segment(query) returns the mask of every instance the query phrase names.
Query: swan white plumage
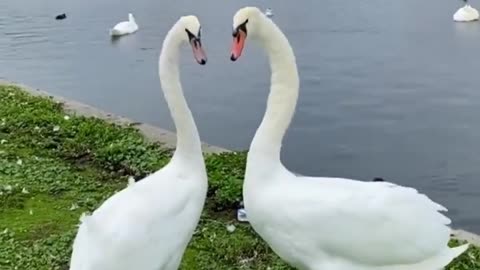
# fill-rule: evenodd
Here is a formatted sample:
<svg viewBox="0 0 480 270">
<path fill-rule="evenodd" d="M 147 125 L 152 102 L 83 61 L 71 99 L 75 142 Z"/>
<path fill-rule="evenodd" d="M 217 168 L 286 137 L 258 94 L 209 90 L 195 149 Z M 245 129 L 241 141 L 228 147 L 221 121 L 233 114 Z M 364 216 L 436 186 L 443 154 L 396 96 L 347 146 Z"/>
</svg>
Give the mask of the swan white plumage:
<svg viewBox="0 0 480 270">
<path fill-rule="evenodd" d="M 179 79 L 178 63 L 181 45 L 188 42 L 192 45 L 195 60 L 202 65 L 206 63 L 206 58 L 201 46 L 200 35 L 200 24 L 196 16 L 186 16 L 179 19 L 165 38 L 159 60 L 159 72 L 161 85 L 177 131 L 177 146 L 171 161 L 163 168 L 117 193 L 108 199 L 90 216 L 83 216 L 73 247 L 70 270 L 148 270 L 174 270 L 178 268 L 181 258 L 199 220 L 206 196 L 207 188 L 207 176 L 198 131 L 191 113 L 185 100 Z"/>
<path fill-rule="evenodd" d="M 131 34 L 137 31 L 139 27 L 138 26 L 135 19 L 131 13 L 129 13 L 128 16 L 128 21 L 123 21 L 119 23 L 116 24 L 110 31 L 110 35 L 113 36 L 120 36 L 124 35 Z"/>
<path fill-rule="evenodd" d="M 453 16 L 453 20 L 459 22 L 466 22 L 475 21 L 479 19 L 479 12 L 474 8 L 469 5 L 466 0 L 464 2 L 466 3 L 464 7 L 461 8 L 455 12 Z"/>
<path fill-rule="evenodd" d="M 258 41 L 268 52 L 271 70 L 271 87 L 265 114 L 250 146 L 243 189 L 244 205 L 249 221 L 254 229 L 282 259 L 298 269 L 313 270 L 439 270 L 468 248 L 468 244 L 453 249 L 447 246 L 451 230 L 448 226 L 450 220 L 439 212 L 447 210 L 414 189 L 385 182 L 364 182 L 347 179 L 297 176 L 284 167 L 280 160 L 280 151 L 284 135 L 294 114 L 299 91 L 299 80 L 294 53 L 287 39 L 278 27 L 257 8 L 247 6 L 236 13 L 233 20 L 234 33 L 231 60 L 236 61 L 242 53 L 247 36 Z"/>
</svg>

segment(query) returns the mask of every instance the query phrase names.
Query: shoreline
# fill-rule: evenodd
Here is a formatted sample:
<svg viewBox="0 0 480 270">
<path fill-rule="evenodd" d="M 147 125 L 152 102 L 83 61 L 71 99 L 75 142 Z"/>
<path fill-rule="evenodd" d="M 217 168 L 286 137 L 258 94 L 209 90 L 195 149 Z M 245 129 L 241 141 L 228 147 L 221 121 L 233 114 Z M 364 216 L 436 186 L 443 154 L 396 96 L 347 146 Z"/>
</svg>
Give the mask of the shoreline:
<svg viewBox="0 0 480 270">
<path fill-rule="evenodd" d="M 55 101 L 63 104 L 66 111 L 75 114 L 88 117 L 93 117 L 105 120 L 105 121 L 123 126 L 129 126 L 138 129 L 144 137 L 153 142 L 158 142 L 169 148 L 175 148 L 176 142 L 176 136 L 174 132 L 166 130 L 150 124 L 138 122 L 126 117 L 121 116 L 107 112 L 87 104 L 49 93 L 43 90 L 39 89 L 20 83 L 12 81 L 0 79 L 0 85 L 11 85 L 19 87 L 28 93 L 37 96 L 47 97 L 51 98 Z M 460 229 L 453 229 L 452 227 L 451 238 L 463 241 L 467 241 L 476 246 L 480 247 L 480 235 Z M 202 148 L 205 153 L 217 153 L 232 152 L 232 151 L 221 147 L 212 145 L 202 142 Z"/>
<path fill-rule="evenodd" d="M 50 97 L 55 101 L 63 104 L 65 111 L 75 114 L 87 117 L 93 117 L 124 126 L 129 126 L 138 129 L 149 141 L 162 143 L 166 148 L 175 148 L 176 144 L 176 136 L 174 132 L 160 128 L 156 126 L 138 121 L 125 117 L 107 112 L 87 104 L 83 103 L 57 95 L 52 94 L 43 90 L 26 85 L 18 82 L 0 79 L 0 85 L 13 85 L 18 87 L 35 96 Z M 230 152 L 232 151 L 218 146 L 211 145 L 202 141 L 202 149 L 204 153 L 215 153 Z"/>
<path fill-rule="evenodd" d="M 480 247 L 480 235 L 475 234 L 464 230 L 458 229 L 452 229 L 451 236 L 452 239 L 458 239 L 456 240 L 466 241 L 476 246 Z"/>
</svg>

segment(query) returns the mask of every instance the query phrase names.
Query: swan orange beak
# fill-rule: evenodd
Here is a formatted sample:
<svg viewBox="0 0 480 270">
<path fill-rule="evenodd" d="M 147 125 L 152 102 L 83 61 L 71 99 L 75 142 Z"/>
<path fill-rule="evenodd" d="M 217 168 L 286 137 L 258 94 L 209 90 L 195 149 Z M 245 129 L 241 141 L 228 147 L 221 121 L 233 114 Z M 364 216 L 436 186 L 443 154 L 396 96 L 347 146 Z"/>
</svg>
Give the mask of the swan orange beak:
<svg viewBox="0 0 480 270">
<path fill-rule="evenodd" d="M 231 58 L 229 58 L 233 61 L 236 61 L 241 55 L 244 48 L 245 41 L 247 36 L 247 34 L 244 30 L 240 29 L 237 29 L 233 34 L 233 40 L 231 52 Z"/>
<path fill-rule="evenodd" d="M 205 65 L 207 61 L 207 58 L 202 46 L 200 38 L 193 37 L 191 38 L 190 39 L 190 44 L 192 48 L 193 52 L 193 55 L 196 61 L 201 65 Z"/>
</svg>

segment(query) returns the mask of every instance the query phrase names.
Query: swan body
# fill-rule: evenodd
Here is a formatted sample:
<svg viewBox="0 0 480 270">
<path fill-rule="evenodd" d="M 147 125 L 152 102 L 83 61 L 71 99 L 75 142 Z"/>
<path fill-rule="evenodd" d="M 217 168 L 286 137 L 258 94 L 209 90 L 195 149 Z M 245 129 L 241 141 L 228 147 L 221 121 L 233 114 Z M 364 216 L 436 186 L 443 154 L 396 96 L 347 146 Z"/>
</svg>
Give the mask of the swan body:
<svg viewBox="0 0 480 270">
<path fill-rule="evenodd" d="M 129 181 L 130 185 L 108 199 L 90 216 L 84 215 L 73 245 L 70 270 L 173 270 L 178 269 L 182 256 L 199 220 L 206 196 L 207 188 L 207 176 L 198 132 L 182 91 L 179 79 L 178 67 L 180 46 L 186 42 L 195 43 L 194 54 L 198 62 L 204 64 L 206 60 L 200 44 L 200 25 L 196 16 L 187 16 L 179 19 L 167 35 L 163 44 L 159 62 L 161 85 L 177 130 L 177 147 L 171 160 L 166 166 L 138 182 Z M 186 31 L 196 34 L 187 35 Z"/>
<path fill-rule="evenodd" d="M 385 181 L 365 182 L 340 178 L 309 177 L 296 175 L 284 167 L 280 160 L 280 151 L 283 137 L 290 123 L 295 110 L 299 89 L 299 80 L 294 53 L 287 39 L 278 27 L 257 8 L 249 7 L 239 10 L 234 17 L 234 36 L 231 59 L 235 61 L 240 57 L 247 36 L 259 42 L 267 51 L 271 68 L 271 88 L 264 117 L 250 145 L 243 189 L 244 206 L 250 223 L 254 229 L 282 259 L 298 269 L 309 270 L 439 270 L 467 249 L 468 245 L 452 248 L 447 245 L 450 235 L 450 220 L 439 212 L 447 210 L 413 188 L 399 186 Z"/>
<path fill-rule="evenodd" d="M 479 13 L 476 9 L 472 7 L 468 4 L 466 4 L 466 5 L 455 12 L 453 16 L 453 20 L 459 22 L 466 22 L 475 21 L 479 19 Z"/>
<path fill-rule="evenodd" d="M 128 21 L 124 21 L 116 24 L 110 31 L 110 35 L 113 36 L 120 36 L 124 35 L 131 34 L 137 31 L 139 27 L 138 26 L 135 20 L 135 19 L 131 13 L 129 13 L 128 16 L 129 17 Z"/>
</svg>

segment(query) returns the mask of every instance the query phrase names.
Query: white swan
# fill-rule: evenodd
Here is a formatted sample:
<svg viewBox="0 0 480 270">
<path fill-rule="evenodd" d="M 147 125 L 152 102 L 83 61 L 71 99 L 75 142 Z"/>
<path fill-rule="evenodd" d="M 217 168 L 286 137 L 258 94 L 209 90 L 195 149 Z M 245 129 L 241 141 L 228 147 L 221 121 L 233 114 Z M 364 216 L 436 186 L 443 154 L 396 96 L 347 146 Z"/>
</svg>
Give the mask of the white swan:
<svg viewBox="0 0 480 270">
<path fill-rule="evenodd" d="M 453 20 L 459 22 L 464 22 L 475 21 L 479 19 L 479 13 L 476 9 L 471 7 L 467 2 L 466 0 L 465 1 L 466 5 L 455 12 L 453 16 Z"/>
<path fill-rule="evenodd" d="M 123 21 L 115 25 L 110 31 L 110 35 L 113 36 L 119 36 L 129 34 L 131 34 L 137 31 L 139 27 L 138 26 L 135 20 L 135 19 L 131 13 L 129 13 L 128 16 L 129 20 L 127 21 Z"/>
<path fill-rule="evenodd" d="M 385 182 L 364 182 L 347 179 L 297 176 L 285 168 L 280 161 L 280 152 L 282 140 L 294 114 L 299 90 L 299 80 L 294 54 L 286 38 L 278 27 L 257 8 L 247 7 L 236 12 L 233 20 L 234 32 L 231 60 L 235 61 L 240 57 L 247 36 L 258 41 L 268 52 L 271 70 L 271 88 L 266 111 L 249 149 L 243 192 L 245 209 L 249 220 L 254 229 L 271 247 L 278 255 L 291 265 L 299 269 L 312 270 L 439 270 L 467 249 L 468 245 L 450 249 L 447 245 L 450 236 L 449 219 L 438 212 L 446 209 L 414 189 Z"/>
<path fill-rule="evenodd" d="M 273 12 L 271 8 L 267 8 L 265 11 L 265 15 L 268 17 L 273 17 Z"/>
<path fill-rule="evenodd" d="M 187 42 L 191 43 L 196 61 L 202 65 L 207 62 L 200 42 L 200 24 L 195 16 L 181 17 L 168 33 L 165 39 L 159 61 L 159 73 L 163 91 L 176 127 L 177 135 L 177 148 L 169 164 L 149 176 L 117 193 L 108 199 L 90 216 L 82 216 L 79 230 L 73 244 L 70 270 L 148 270 L 173 270 L 178 268 L 185 249 L 199 220 L 206 196 L 207 188 L 207 176 L 198 132 L 192 116 L 184 97 L 179 79 L 179 62 L 180 46 Z"/>
</svg>

